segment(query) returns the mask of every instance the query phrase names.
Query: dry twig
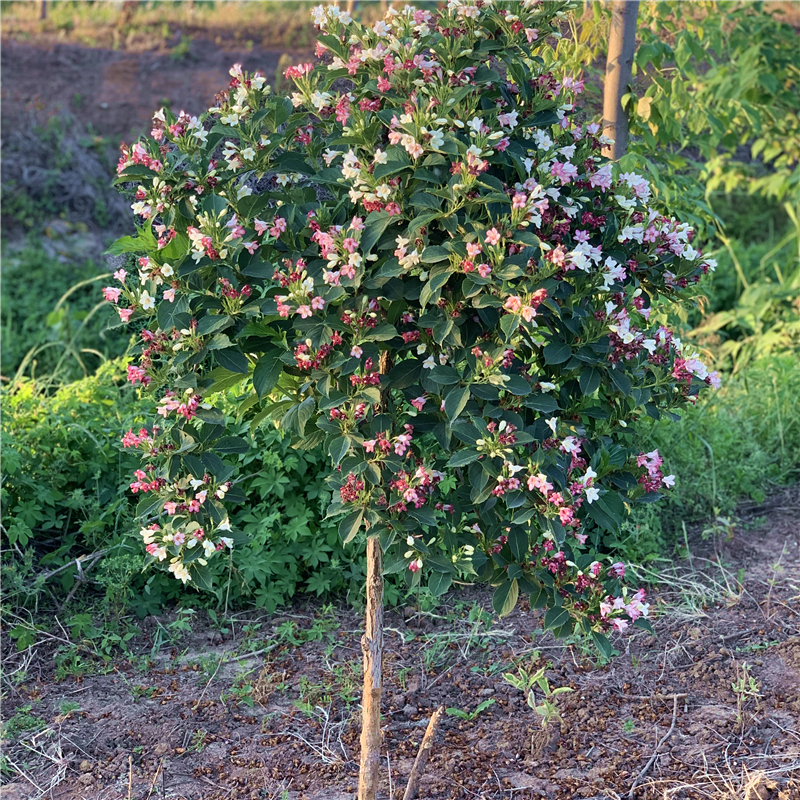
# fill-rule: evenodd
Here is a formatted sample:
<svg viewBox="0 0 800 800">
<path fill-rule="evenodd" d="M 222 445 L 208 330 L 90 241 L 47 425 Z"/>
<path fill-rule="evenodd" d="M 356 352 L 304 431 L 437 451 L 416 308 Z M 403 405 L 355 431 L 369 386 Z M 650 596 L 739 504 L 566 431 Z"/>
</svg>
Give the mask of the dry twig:
<svg viewBox="0 0 800 800">
<path fill-rule="evenodd" d="M 445 710 L 444 705 L 440 705 L 433 714 L 429 722 L 409 777 L 405 792 L 403 796 L 403 800 L 413 800 L 416 796 L 420 779 L 429 755 L 434 743 L 436 732 Z"/>
<path fill-rule="evenodd" d="M 672 721 L 669 729 L 662 739 L 658 743 L 651 758 L 636 778 L 627 796 L 629 798 L 633 797 L 633 794 L 636 787 L 643 779 L 646 775 L 658 756 L 661 748 L 673 732 L 676 723 L 677 713 L 677 706 L 678 696 L 673 696 L 673 712 Z"/>
</svg>

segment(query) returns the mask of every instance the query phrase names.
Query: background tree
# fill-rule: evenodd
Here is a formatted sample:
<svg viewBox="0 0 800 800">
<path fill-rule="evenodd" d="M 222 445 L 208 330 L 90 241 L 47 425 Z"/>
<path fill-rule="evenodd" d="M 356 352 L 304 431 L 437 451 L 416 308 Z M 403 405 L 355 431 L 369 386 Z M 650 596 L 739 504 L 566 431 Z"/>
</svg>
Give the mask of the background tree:
<svg viewBox="0 0 800 800">
<path fill-rule="evenodd" d="M 603 153 L 614 161 L 624 155 L 627 149 L 628 137 L 628 120 L 622 104 L 622 98 L 629 90 L 636 43 L 636 23 L 639 7 L 639 0 L 613 0 L 603 94 L 603 134 L 614 142 L 604 146 Z"/>
</svg>

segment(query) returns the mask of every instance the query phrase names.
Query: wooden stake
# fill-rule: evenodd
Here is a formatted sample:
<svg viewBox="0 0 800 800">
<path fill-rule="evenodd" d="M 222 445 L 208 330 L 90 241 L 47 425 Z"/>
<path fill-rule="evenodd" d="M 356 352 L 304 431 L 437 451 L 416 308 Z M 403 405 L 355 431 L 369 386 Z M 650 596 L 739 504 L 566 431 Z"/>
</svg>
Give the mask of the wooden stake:
<svg viewBox="0 0 800 800">
<path fill-rule="evenodd" d="M 612 18 L 609 36 L 606 70 L 604 83 L 603 124 L 603 134 L 614 140 L 614 144 L 603 148 L 603 154 L 614 160 L 619 159 L 626 152 L 628 140 L 628 121 L 620 101 L 626 92 L 631 80 L 633 59 L 635 51 L 636 24 L 638 14 L 639 0 L 614 0 L 612 7 Z"/>
<path fill-rule="evenodd" d="M 382 552 L 378 537 L 369 537 L 367 542 L 366 613 L 365 633 L 361 641 L 363 657 L 364 682 L 362 700 L 362 726 L 360 742 L 361 749 L 358 800 L 376 800 L 379 776 L 381 742 L 380 712 L 382 689 L 381 679 L 383 639 L 383 597 Z"/>
<path fill-rule="evenodd" d="M 409 777 L 405 792 L 403 796 L 403 800 L 413 800 L 416 796 L 418 789 L 418 785 L 430 753 L 433 747 L 436 733 L 439 724 L 444 714 L 445 709 L 444 705 L 440 705 L 433 714 L 429 722 Z"/>
</svg>

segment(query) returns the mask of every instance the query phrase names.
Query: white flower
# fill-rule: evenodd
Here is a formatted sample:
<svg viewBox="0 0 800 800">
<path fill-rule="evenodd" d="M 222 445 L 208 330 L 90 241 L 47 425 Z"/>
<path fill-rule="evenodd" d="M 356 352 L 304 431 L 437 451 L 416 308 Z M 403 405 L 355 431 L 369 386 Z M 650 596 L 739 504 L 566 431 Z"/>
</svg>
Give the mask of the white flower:
<svg viewBox="0 0 800 800">
<path fill-rule="evenodd" d="M 544 381 L 539 383 L 540 387 L 541 387 L 542 391 L 547 392 L 553 391 L 557 388 L 555 384 L 548 382 Z"/>
<path fill-rule="evenodd" d="M 424 361 L 422 365 L 423 369 L 433 369 L 436 365 L 435 361 L 433 356 L 431 355 Z"/>
<path fill-rule="evenodd" d="M 377 149 L 374 155 L 374 163 L 379 164 L 386 164 L 388 160 L 388 156 L 383 150 Z"/>
<path fill-rule="evenodd" d="M 483 126 L 483 122 L 481 118 L 476 116 L 467 123 L 467 125 L 475 134 L 479 133 Z"/>
<path fill-rule="evenodd" d="M 141 306 L 143 310 L 150 310 L 154 309 L 155 305 L 155 298 L 150 295 L 147 290 L 143 290 L 140 295 L 139 299 Z"/>
<path fill-rule="evenodd" d="M 599 490 L 594 487 L 588 487 L 585 491 L 585 496 L 588 503 L 591 504 L 599 498 Z"/>
<path fill-rule="evenodd" d="M 242 199 L 253 194 L 253 192 L 251 188 L 245 184 L 238 187 L 236 195 L 238 200 Z"/>
<path fill-rule="evenodd" d="M 551 418 L 546 420 L 546 424 L 549 426 L 555 436 L 558 420 L 555 416 Z"/>
<path fill-rule="evenodd" d="M 250 161 L 254 159 L 255 155 L 255 151 L 252 147 L 248 147 L 241 151 L 242 157 L 246 160 Z"/>
</svg>

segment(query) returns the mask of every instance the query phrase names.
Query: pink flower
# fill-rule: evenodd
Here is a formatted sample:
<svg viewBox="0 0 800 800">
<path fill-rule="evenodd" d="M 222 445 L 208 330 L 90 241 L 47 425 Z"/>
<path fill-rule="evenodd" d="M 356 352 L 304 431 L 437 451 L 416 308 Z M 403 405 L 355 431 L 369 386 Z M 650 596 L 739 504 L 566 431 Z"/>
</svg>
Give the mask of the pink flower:
<svg viewBox="0 0 800 800">
<path fill-rule="evenodd" d="M 127 274 L 126 270 L 120 269 L 113 273 L 113 277 L 120 282 L 124 284 Z"/>
<path fill-rule="evenodd" d="M 307 305 L 300 305 L 297 309 L 295 313 L 300 315 L 303 320 L 313 315 L 312 309 Z"/>
<path fill-rule="evenodd" d="M 184 544 L 186 537 L 184 532 L 179 531 L 173 535 L 173 541 L 176 545 L 180 545 Z"/>
<path fill-rule="evenodd" d="M 522 307 L 521 312 L 523 319 L 527 322 L 531 322 L 536 315 L 536 310 L 532 307 L 527 305 Z"/>
<path fill-rule="evenodd" d="M 356 216 L 354 216 L 352 220 L 350 225 L 351 229 L 355 231 L 359 231 L 364 230 L 365 226 L 363 218 Z"/>
<path fill-rule="evenodd" d="M 311 308 L 314 310 L 322 310 L 325 304 L 325 300 L 321 296 L 317 296 L 312 299 L 311 304 Z"/>
<path fill-rule="evenodd" d="M 480 263 L 477 268 L 479 274 L 482 278 L 486 278 L 490 275 L 492 271 L 490 266 L 485 263 Z"/>
<path fill-rule="evenodd" d="M 525 33 L 526 37 L 529 44 L 538 39 L 538 29 L 526 28 Z"/>
<path fill-rule="evenodd" d="M 163 292 L 163 298 L 171 303 L 174 302 L 176 290 L 171 288 Z"/>
<path fill-rule="evenodd" d="M 415 398 L 410 401 L 413 406 L 419 411 L 421 412 L 424 406 L 427 402 L 427 400 L 424 396 L 420 396 Z"/>
<path fill-rule="evenodd" d="M 251 255 L 254 254 L 258 247 L 259 246 L 257 242 L 253 241 L 254 242 L 243 242 L 243 246 Z"/>
<path fill-rule="evenodd" d="M 367 453 L 373 453 L 376 445 L 377 440 L 373 439 L 374 440 L 367 440 L 363 442 L 363 447 Z"/>
<path fill-rule="evenodd" d="M 361 358 L 363 351 L 360 346 L 354 345 L 350 351 L 350 356 L 354 358 Z"/>
<path fill-rule="evenodd" d="M 257 235 L 262 235 L 270 228 L 269 224 L 260 220 L 256 218 L 254 221 L 254 225 Z"/>
<path fill-rule="evenodd" d="M 117 304 L 122 289 L 114 287 L 104 287 L 102 290 L 106 301 L 111 302 Z"/>
<path fill-rule="evenodd" d="M 397 455 L 404 456 L 412 440 L 412 436 L 409 434 L 400 434 L 395 441 L 394 450 Z"/>
<path fill-rule="evenodd" d="M 486 232 L 486 240 L 489 244 L 494 245 L 498 244 L 501 238 L 499 231 L 493 227 Z"/>
<path fill-rule="evenodd" d="M 470 258 L 474 258 L 482 252 L 482 248 L 480 244 L 481 243 L 473 242 L 466 244 L 467 253 Z"/>
<path fill-rule="evenodd" d="M 508 311 L 514 313 L 519 312 L 522 306 L 522 302 L 519 296 L 512 295 L 507 298 L 505 302 L 503 307 Z"/>
<path fill-rule="evenodd" d="M 164 509 L 168 515 L 175 515 L 177 508 L 177 502 L 169 501 L 164 503 Z"/>
<path fill-rule="evenodd" d="M 125 309 L 121 308 L 117 308 L 118 313 L 123 323 L 127 323 L 133 313 L 133 309 L 131 308 Z"/>
<path fill-rule="evenodd" d="M 423 563 L 421 559 L 416 559 L 409 564 L 409 570 L 414 573 L 418 572 L 422 567 Z"/>
<path fill-rule="evenodd" d="M 383 92 L 388 92 L 391 87 L 390 81 L 386 78 L 380 77 L 377 83 L 377 87 L 378 91 Z"/>
</svg>

